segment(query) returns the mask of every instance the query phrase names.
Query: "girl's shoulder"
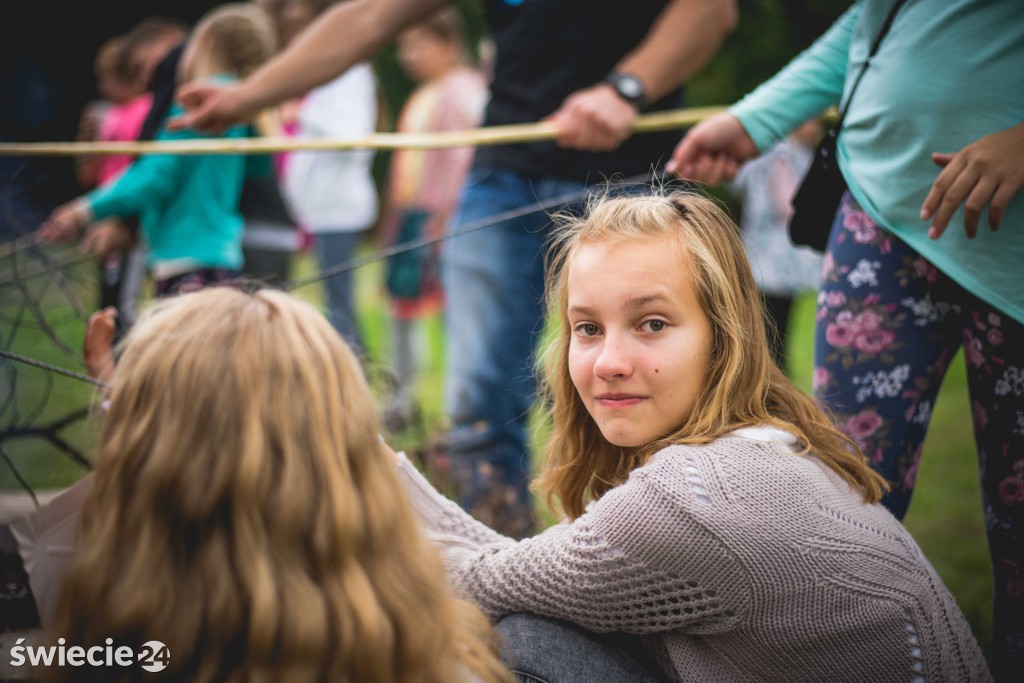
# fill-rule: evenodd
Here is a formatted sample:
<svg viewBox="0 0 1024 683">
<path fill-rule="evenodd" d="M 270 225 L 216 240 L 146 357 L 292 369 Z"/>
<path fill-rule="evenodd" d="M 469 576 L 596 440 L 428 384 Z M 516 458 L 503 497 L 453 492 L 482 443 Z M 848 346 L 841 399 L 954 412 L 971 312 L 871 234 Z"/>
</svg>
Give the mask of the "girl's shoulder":
<svg viewBox="0 0 1024 683">
<path fill-rule="evenodd" d="M 810 502 L 826 502 L 847 507 L 861 507 L 862 495 L 810 451 L 806 451 L 791 433 L 772 427 L 755 427 L 736 430 L 703 444 L 684 444 L 667 446 L 653 455 L 646 464 L 631 473 L 630 478 L 652 484 L 667 495 L 675 495 L 680 491 L 689 491 L 709 498 L 729 501 L 788 501 L 797 508 Z M 693 496 L 686 496 L 691 504 Z"/>
<path fill-rule="evenodd" d="M 743 490 L 772 487 L 775 481 L 790 479 L 819 479 L 821 474 L 817 459 L 805 453 L 795 436 L 782 429 L 764 426 L 739 429 L 704 443 L 677 444 L 666 446 L 658 451 L 643 465 L 632 472 L 630 478 L 659 482 L 664 487 L 673 488 L 700 480 L 728 480 L 732 487 Z"/>
</svg>

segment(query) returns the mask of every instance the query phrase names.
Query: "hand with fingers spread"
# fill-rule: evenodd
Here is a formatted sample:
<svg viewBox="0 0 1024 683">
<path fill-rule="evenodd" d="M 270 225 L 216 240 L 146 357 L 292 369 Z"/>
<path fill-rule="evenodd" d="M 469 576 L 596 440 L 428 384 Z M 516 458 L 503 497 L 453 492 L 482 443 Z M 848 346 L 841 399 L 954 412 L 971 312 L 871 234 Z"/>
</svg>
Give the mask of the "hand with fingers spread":
<svg viewBox="0 0 1024 683">
<path fill-rule="evenodd" d="M 964 205 L 964 228 L 968 238 L 974 238 L 978 231 L 981 213 L 987 205 L 989 212 L 988 224 L 992 231 L 998 230 L 1007 206 L 1024 185 L 1024 122 L 1008 129 L 985 136 L 956 153 L 932 153 L 932 161 L 942 168 L 922 206 L 921 220 L 931 220 L 928 236 L 936 240 L 944 233 L 952 216 L 960 206 Z"/>
<path fill-rule="evenodd" d="M 42 224 L 38 231 L 39 239 L 44 242 L 66 242 L 76 239 L 89 222 L 91 218 L 91 212 L 88 203 L 81 199 L 77 199 L 56 208 Z"/>
<path fill-rule="evenodd" d="M 741 165 L 759 154 L 757 147 L 738 119 L 730 113 L 721 113 L 704 120 L 689 130 L 677 146 L 665 169 L 682 178 L 713 185 L 732 180 Z"/>
<path fill-rule="evenodd" d="M 168 121 L 166 126 L 170 131 L 192 129 L 202 133 L 219 134 L 233 125 L 246 120 L 255 115 L 256 109 L 248 105 L 245 98 L 241 95 L 242 85 L 205 82 L 194 82 L 180 86 L 176 98 L 186 111 L 182 114 Z"/>
<path fill-rule="evenodd" d="M 637 107 L 621 98 L 610 85 L 602 83 L 576 92 L 569 96 L 558 110 L 547 119 L 556 125 L 559 131 L 556 139 L 560 147 L 590 151 L 611 151 L 619 147 L 630 135 L 638 115 Z"/>
<path fill-rule="evenodd" d="M 113 341 L 116 330 L 117 309 L 109 307 L 95 313 L 90 317 L 83 345 L 84 359 L 87 373 L 94 378 L 108 383 L 112 381 L 115 367 L 113 352 Z"/>
</svg>

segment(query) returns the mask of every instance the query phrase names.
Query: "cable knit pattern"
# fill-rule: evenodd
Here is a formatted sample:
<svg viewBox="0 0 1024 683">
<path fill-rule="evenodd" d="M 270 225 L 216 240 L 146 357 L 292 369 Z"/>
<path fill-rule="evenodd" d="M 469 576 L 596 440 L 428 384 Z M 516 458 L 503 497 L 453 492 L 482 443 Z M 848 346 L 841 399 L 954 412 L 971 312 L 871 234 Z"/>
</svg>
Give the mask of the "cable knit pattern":
<svg viewBox="0 0 1024 683">
<path fill-rule="evenodd" d="M 639 633 L 671 679 L 691 681 L 988 681 L 992 678 L 963 614 L 908 532 L 880 505 L 866 505 L 849 486 L 814 457 L 793 455 L 776 443 L 729 436 L 706 445 L 668 447 L 632 473 L 627 482 L 608 492 L 573 523 L 558 525 L 533 538 L 517 542 L 494 533 L 435 491 L 407 460 L 398 471 L 429 536 L 443 551 L 452 583 L 496 619 L 513 612 L 529 612 L 569 620 L 594 631 Z"/>
</svg>

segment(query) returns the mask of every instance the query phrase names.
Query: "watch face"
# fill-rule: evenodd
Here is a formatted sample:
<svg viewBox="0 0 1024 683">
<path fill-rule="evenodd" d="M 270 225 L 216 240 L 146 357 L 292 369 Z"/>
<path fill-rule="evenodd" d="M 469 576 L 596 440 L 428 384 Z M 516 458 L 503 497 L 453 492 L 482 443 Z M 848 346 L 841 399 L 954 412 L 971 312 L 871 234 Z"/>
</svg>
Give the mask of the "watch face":
<svg viewBox="0 0 1024 683">
<path fill-rule="evenodd" d="M 631 99 L 640 98 L 643 94 L 643 88 L 636 78 L 628 76 L 620 76 L 618 80 L 618 87 L 622 94 Z"/>
<path fill-rule="evenodd" d="M 638 78 L 629 74 L 619 73 L 613 73 L 608 77 L 607 82 L 615 89 L 619 96 L 639 107 L 643 107 L 646 103 L 646 99 L 643 85 Z"/>
</svg>

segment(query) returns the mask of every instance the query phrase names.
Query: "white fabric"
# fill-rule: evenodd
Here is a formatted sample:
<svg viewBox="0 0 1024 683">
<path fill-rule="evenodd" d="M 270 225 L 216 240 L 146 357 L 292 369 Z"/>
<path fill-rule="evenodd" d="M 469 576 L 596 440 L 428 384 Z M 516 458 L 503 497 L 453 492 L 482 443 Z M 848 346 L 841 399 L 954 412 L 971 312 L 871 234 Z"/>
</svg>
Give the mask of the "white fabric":
<svg viewBox="0 0 1024 683">
<path fill-rule="evenodd" d="M 784 445 L 790 452 L 797 453 L 801 450 L 799 442 L 793 434 L 780 428 L 762 425 L 763 426 L 741 428 L 733 431 L 731 435 L 764 442 L 775 442 Z"/>
<path fill-rule="evenodd" d="M 42 625 L 45 629 L 50 625 L 56 609 L 61 586 L 79 538 L 82 503 L 92 489 L 93 475 L 89 474 L 73 486 L 58 495 L 34 512 L 11 522 L 10 529 L 15 538 L 36 604 Z"/>
<path fill-rule="evenodd" d="M 309 232 L 352 232 L 367 229 L 377 218 L 378 198 L 371 174 L 373 152 L 368 150 L 338 152 L 328 151 L 295 151 L 290 156 L 282 185 L 282 193 L 293 215 Z M 377 115 L 376 79 L 369 64 L 362 63 L 352 67 L 338 78 L 310 92 L 303 101 L 300 109 L 298 137 L 317 139 L 349 139 L 363 137 L 375 131 Z"/>
</svg>

